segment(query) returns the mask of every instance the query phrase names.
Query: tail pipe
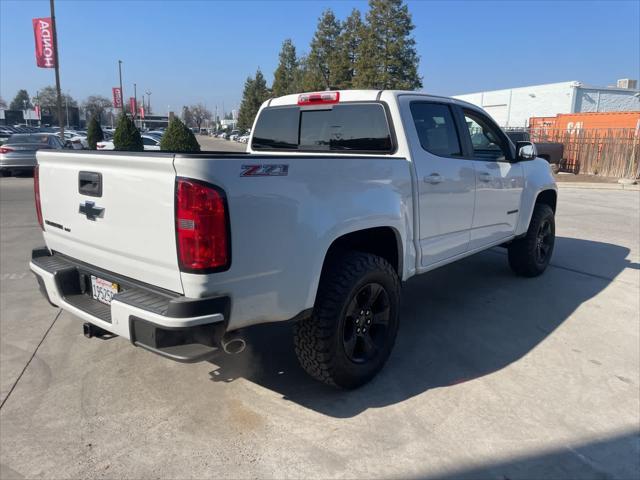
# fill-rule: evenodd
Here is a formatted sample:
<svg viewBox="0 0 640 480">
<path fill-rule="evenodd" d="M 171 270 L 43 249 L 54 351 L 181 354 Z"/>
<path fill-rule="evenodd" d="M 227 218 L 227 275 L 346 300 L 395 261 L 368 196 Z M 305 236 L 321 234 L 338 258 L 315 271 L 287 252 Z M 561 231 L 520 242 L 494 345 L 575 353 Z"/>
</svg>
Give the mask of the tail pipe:
<svg viewBox="0 0 640 480">
<path fill-rule="evenodd" d="M 225 334 L 221 341 L 221 345 L 225 353 L 230 354 L 238 354 L 244 351 L 246 344 L 245 340 L 242 337 L 241 333 L 237 332 L 231 332 L 226 334 Z"/>
</svg>

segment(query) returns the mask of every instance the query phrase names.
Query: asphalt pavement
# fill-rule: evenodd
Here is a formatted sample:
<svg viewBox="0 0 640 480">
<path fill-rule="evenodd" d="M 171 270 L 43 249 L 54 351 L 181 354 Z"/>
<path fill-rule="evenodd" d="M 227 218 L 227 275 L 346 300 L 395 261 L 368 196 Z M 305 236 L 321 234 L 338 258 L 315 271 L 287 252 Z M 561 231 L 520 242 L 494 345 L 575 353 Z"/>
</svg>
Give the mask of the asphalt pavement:
<svg viewBox="0 0 640 480">
<path fill-rule="evenodd" d="M 311 380 L 296 363 L 289 325 L 263 325 L 250 332 L 248 349 L 238 356 L 219 355 L 213 361 L 191 365 L 172 362 L 133 346 L 124 339 L 85 339 L 81 321 L 48 305 L 27 267 L 31 249 L 44 243 L 34 213 L 31 178 L 1 178 L 0 189 L 0 478 L 350 478 L 572 478 L 638 478 L 640 474 L 640 191 L 562 188 L 558 202 L 556 250 L 549 270 L 537 279 L 516 278 L 508 268 L 504 249 L 497 248 L 408 281 L 404 288 L 400 333 L 387 367 L 369 384 L 354 392 L 337 391 Z"/>
</svg>

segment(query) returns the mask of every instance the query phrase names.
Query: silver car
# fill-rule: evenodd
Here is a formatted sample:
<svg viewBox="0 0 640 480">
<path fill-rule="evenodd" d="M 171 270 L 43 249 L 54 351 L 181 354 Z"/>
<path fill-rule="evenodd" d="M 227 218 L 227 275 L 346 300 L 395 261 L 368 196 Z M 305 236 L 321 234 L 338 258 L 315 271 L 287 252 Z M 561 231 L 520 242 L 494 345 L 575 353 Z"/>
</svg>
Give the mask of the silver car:
<svg viewBox="0 0 640 480">
<path fill-rule="evenodd" d="M 5 144 L 0 146 L 0 174 L 4 176 L 19 172 L 32 172 L 36 164 L 36 152 L 41 149 L 64 149 L 65 145 L 56 134 L 48 133 L 28 133 L 24 134 L 15 134 L 10 137 Z"/>
</svg>

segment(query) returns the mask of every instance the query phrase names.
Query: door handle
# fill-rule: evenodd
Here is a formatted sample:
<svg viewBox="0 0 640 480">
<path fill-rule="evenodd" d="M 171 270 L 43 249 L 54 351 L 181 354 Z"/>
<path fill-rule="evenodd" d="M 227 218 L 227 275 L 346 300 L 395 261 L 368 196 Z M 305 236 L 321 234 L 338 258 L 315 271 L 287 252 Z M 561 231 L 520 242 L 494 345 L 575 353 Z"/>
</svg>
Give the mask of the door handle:
<svg viewBox="0 0 640 480">
<path fill-rule="evenodd" d="M 432 173 L 431 175 L 427 176 L 424 177 L 424 181 L 427 183 L 434 184 L 442 183 L 443 179 L 441 175 L 437 173 Z"/>
<path fill-rule="evenodd" d="M 486 172 L 482 172 L 479 176 L 480 181 L 486 182 L 490 182 L 492 180 L 492 176 L 490 173 Z"/>
</svg>

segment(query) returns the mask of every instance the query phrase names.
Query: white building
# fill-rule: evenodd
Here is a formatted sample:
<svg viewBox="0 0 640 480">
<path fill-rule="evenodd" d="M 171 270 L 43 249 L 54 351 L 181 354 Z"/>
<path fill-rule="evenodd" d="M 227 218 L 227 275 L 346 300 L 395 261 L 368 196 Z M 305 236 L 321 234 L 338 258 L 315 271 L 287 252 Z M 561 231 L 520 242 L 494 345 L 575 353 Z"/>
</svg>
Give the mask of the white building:
<svg viewBox="0 0 640 480">
<path fill-rule="evenodd" d="M 617 87 L 592 87 L 577 81 L 572 81 L 459 95 L 453 96 L 481 107 L 488 112 L 501 127 L 526 127 L 530 117 L 537 117 L 554 116 L 561 113 L 599 112 L 622 111 L 640 111 L 640 91 L 636 87 L 636 80 L 619 80 Z"/>
</svg>

